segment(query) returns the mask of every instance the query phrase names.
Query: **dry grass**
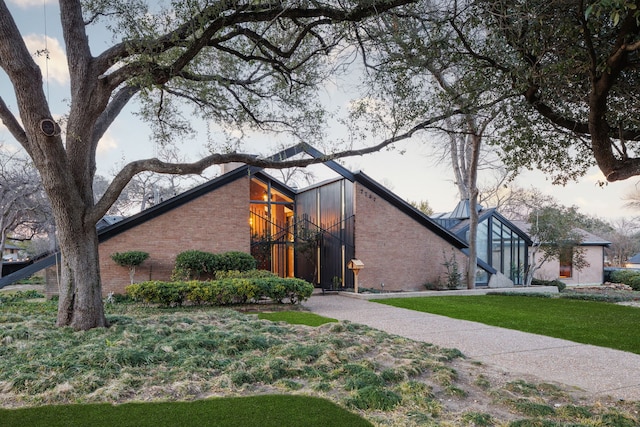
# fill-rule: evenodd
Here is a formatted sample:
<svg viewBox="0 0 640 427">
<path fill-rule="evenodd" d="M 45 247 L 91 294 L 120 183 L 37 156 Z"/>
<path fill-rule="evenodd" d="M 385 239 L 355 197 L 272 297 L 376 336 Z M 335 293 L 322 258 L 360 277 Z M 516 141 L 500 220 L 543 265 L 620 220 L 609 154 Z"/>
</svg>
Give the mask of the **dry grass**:
<svg viewBox="0 0 640 427">
<path fill-rule="evenodd" d="M 212 396 L 238 396 L 265 393 L 290 393 L 323 397 L 362 415 L 376 425 L 385 426 L 563 425 L 568 422 L 588 426 L 624 425 L 607 423 L 612 420 L 638 425 L 637 403 L 609 401 L 552 385 L 527 382 L 466 360 L 459 352 L 413 341 L 352 323 L 331 323 L 316 327 L 275 323 L 231 310 L 211 308 L 159 309 L 128 304 L 107 305 L 111 327 L 83 332 L 54 327 L 55 307 L 52 302 L 20 302 L 0 304 L 0 404 L 4 407 L 30 406 L 67 403 L 194 400 Z M 532 424 L 533 420 L 546 420 L 548 424 Z"/>
</svg>

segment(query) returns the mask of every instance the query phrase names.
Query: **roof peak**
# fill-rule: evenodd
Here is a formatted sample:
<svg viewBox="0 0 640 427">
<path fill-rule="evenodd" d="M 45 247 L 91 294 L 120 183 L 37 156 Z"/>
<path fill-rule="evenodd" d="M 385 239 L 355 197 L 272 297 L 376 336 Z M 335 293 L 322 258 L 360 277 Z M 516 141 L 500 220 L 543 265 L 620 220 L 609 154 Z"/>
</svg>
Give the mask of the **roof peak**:
<svg viewBox="0 0 640 427">
<path fill-rule="evenodd" d="M 455 219 L 466 219 L 470 218 L 470 199 L 461 199 L 458 203 L 453 211 L 449 213 L 448 218 Z M 480 204 L 476 204 L 476 212 L 479 212 L 483 210 L 483 208 Z"/>
</svg>

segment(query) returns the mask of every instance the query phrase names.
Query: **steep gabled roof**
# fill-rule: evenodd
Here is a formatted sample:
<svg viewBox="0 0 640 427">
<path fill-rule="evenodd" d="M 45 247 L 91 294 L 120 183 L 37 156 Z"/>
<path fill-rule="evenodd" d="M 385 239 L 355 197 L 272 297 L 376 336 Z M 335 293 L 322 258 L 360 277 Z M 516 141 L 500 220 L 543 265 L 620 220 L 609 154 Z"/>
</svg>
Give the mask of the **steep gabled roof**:
<svg viewBox="0 0 640 427">
<path fill-rule="evenodd" d="M 193 188 L 187 191 L 138 213 L 111 225 L 103 228 L 98 233 L 100 243 L 112 237 L 185 204 L 193 200 L 219 188 L 249 174 L 250 167 L 245 165 Z"/>
<path fill-rule="evenodd" d="M 146 210 L 105 228 L 99 232 L 100 241 L 104 241 L 118 234 L 188 202 L 194 199 L 247 175 L 258 173 L 262 169 L 255 167 L 250 167 L 245 165 L 161 203 Z M 362 172 L 353 173 L 332 159 L 322 163 L 337 173 L 342 177 L 352 182 L 357 182 L 376 193 L 385 200 L 454 246 L 460 249 L 466 248 L 467 244 L 463 240 L 411 205 L 390 191 Z M 285 160 L 293 156 L 304 152 L 314 158 L 320 158 L 326 155 L 306 143 L 301 143 L 280 152 L 269 158 L 274 159 Z M 292 192 L 297 193 L 305 190 L 295 190 L 280 183 L 283 187 Z M 270 177 L 273 181 L 278 182 L 276 178 Z"/>
<path fill-rule="evenodd" d="M 193 188 L 130 217 L 99 230 L 99 241 L 101 242 L 149 220 L 165 213 L 232 182 L 243 177 L 259 172 L 262 168 L 245 165 L 243 165 L 209 181 Z M 270 160 L 285 160 L 304 151 L 305 144 L 298 144 L 294 146 L 281 151 L 269 157 Z M 289 191 L 295 191 L 282 184 Z"/>
</svg>

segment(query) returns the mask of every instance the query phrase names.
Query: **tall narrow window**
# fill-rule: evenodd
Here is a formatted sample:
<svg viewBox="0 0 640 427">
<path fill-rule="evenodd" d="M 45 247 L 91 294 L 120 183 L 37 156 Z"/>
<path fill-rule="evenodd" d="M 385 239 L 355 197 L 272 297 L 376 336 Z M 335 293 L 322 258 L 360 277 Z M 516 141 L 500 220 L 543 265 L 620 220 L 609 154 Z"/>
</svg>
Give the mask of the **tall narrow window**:
<svg viewBox="0 0 640 427">
<path fill-rule="evenodd" d="M 573 264 L 572 266 L 573 256 L 573 248 L 570 246 L 564 246 L 560 248 L 559 259 L 560 268 L 559 275 L 560 278 L 572 278 L 572 270 Z"/>
<path fill-rule="evenodd" d="M 489 219 L 487 219 L 478 224 L 477 238 L 477 254 L 478 258 L 485 262 L 489 262 L 489 240 L 488 231 Z"/>
</svg>

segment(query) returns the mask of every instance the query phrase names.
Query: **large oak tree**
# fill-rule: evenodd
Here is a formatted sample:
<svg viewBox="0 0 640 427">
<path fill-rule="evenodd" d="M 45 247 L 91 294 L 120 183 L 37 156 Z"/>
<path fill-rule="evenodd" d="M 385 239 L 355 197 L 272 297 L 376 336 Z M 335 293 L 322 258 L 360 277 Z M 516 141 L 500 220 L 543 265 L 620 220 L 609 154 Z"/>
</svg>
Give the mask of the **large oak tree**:
<svg viewBox="0 0 640 427">
<path fill-rule="evenodd" d="M 322 1 L 216 1 L 198 0 L 147 5 L 144 1 L 99 1 L 59 0 L 60 18 L 70 77 L 69 109 L 61 130 L 54 121 L 43 86 L 43 78 L 4 0 L 0 0 L 0 66 L 12 83 L 18 111 L 12 111 L 7 101 L 10 94 L 0 93 L 0 119 L 31 158 L 40 175 L 53 210 L 63 261 L 57 324 L 83 330 L 106 325 L 102 301 L 96 223 L 105 214 L 132 177 L 143 171 L 176 174 L 198 173 L 213 164 L 235 161 L 267 167 L 305 165 L 306 159 L 285 163 L 229 152 L 215 152 L 194 163 L 180 164 L 151 159 L 133 161 L 121 168 L 99 201 L 94 199 L 92 185 L 96 169 L 96 151 L 98 142 L 115 119 L 134 98 L 140 100 L 146 113 L 153 118 L 160 138 L 170 138 L 189 128 L 189 119 L 180 120 L 178 105 L 185 102 L 194 105 L 194 112 L 226 126 L 240 127 L 249 122 L 259 127 L 287 128 L 300 133 L 314 117 L 313 89 L 326 69 L 323 64 L 332 48 L 339 44 L 350 25 L 405 3 L 410 0 Z M 103 23 L 114 32 L 114 44 L 102 52 L 91 52 L 88 34 L 96 23 Z M 365 151 L 354 150 L 340 154 L 360 154 Z"/>
</svg>

